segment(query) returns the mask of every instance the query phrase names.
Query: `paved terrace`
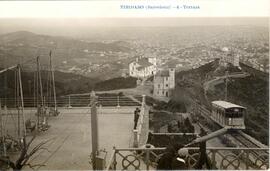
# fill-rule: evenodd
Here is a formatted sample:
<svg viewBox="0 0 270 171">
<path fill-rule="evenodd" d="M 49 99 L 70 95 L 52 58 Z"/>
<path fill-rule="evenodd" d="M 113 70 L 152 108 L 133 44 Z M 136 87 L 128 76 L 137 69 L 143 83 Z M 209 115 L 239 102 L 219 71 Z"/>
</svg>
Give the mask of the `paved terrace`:
<svg viewBox="0 0 270 171">
<path fill-rule="evenodd" d="M 89 158 L 91 151 L 91 119 L 90 108 L 71 108 L 73 109 L 59 108 L 60 115 L 56 117 L 51 117 L 48 124 L 52 126 L 48 131 L 39 133 L 34 142 L 34 144 L 51 139 L 46 145 L 49 152 L 45 150 L 39 152 L 32 160 L 32 164 L 39 164 L 41 163 L 46 165 L 38 169 L 51 170 L 62 170 L 71 169 L 82 170 L 91 169 L 91 165 L 89 163 Z M 99 137 L 99 149 L 105 149 L 108 151 L 107 158 L 108 159 L 112 152 L 113 146 L 127 148 L 132 146 L 133 140 L 133 115 L 135 107 L 110 107 L 106 108 L 99 108 L 98 113 Z M 26 118 L 35 114 L 35 110 L 27 109 L 25 111 Z"/>
</svg>

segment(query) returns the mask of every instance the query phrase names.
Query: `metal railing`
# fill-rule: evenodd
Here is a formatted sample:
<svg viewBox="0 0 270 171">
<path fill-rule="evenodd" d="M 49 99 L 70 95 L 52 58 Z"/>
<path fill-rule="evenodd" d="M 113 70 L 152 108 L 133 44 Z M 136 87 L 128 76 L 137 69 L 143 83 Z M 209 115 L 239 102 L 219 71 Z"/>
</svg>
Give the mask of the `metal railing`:
<svg viewBox="0 0 270 171">
<path fill-rule="evenodd" d="M 115 95 L 117 96 L 98 96 L 97 103 L 103 106 L 119 106 L 117 107 L 124 106 L 139 106 L 141 105 L 137 102 L 126 96 L 121 96 Z M 66 96 L 62 97 L 57 97 L 57 106 L 62 107 L 69 107 L 67 106 L 76 107 L 85 107 L 90 105 L 90 100 L 91 102 L 90 96 Z M 16 99 L 14 98 L 0 98 L 0 100 L 2 103 L 2 105 L 6 105 L 10 108 L 14 108 L 16 105 Z M 37 99 L 33 97 L 24 97 L 24 106 L 27 107 L 36 107 L 37 105 Z M 46 106 L 54 106 L 54 99 L 52 98 L 45 98 L 44 101 Z"/>
<path fill-rule="evenodd" d="M 219 148 L 211 147 L 207 149 L 207 153 L 212 169 L 230 169 L 242 169 L 249 170 L 256 169 L 256 170 L 260 169 L 265 170 L 269 168 L 269 155 L 253 156 L 252 154 L 253 150 L 265 152 L 269 152 L 269 148 Z M 164 152 L 165 152 L 166 148 L 114 148 L 110 157 L 107 165 L 105 169 L 106 171 L 113 170 L 129 170 L 127 169 L 136 170 L 155 170 L 158 162 Z M 188 148 L 189 154 L 186 159 L 189 169 L 193 169 L 196 164 L 198 160 L 200 155 L 199 148 L 195 147 Z"/>
<path fill-rule="evenodd" d="M 143 127 L 145 114 L 146 110 L 145 99 L 145 95 L 143 95 L 142 102 L 142 104 L 139 118 L 137 122 L 137 126 L 136 129 L 133 130 L 134 136 L 133 147 L 138 147 L 139 143 L 140 145 L 140 140 Z"/>
</svg>

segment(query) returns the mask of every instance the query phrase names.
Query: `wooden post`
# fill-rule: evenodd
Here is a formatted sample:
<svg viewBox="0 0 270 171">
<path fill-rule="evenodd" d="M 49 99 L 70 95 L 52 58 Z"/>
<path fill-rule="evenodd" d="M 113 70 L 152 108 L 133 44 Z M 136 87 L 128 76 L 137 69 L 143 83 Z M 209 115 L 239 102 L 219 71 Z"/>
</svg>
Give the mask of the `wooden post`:
<svg viewBox="0 0 270 171">
<path fill-rule="evenodd" d="M 23 125 L 22 124 L 23 128 L 23 135 L 26 136 L 25 120 L 24 115 L 24 106 L 23 91 L 22 86 L 21 73 L 21 69 L 19 64 L 18 66 L 18 74 L 19 84 L 19 88 L 21 104 L 21 109 L 22 113 Z"/>
<path fill-rule="evenodd" d="M 43 107 L 44 106 L 43 95 L 43 90 L 41 76 L 40 70 L 40 66 L 39 55 L 37 58 L 37 66 L 38 76 L 39 88 L 40 92 L 41 106 Z"/>
<path fill-rule="evenodd" d="M 133 130 L 134 136 L 133 147 L 136 148 L 138 147 L 138 130 L 136 129 L 137 130 Z"/>
<path fill-rule="evenodd" d="M 1 103 L 1 99 L 0 101 L 0 109 L 1 123 L 1 134 L 3 149 L 3 156 L 5 157 L 6 156 L 6 152 L 5 139 L 5 135 L 3 134 L 5 134 L 4 130 L 3 121 L 3 115 Z"/>
<path fill-rule="evenodd" d="M 51 75 L 53 87 L 53 91 L 54 101 L 54 111 L 56 115 L 57 112 L 57 108 L 56 95 L 55 84 L 54 75 L 54 71 L 52 65 L 52 60 L 51 56 L 52 52 L 51 50 L 49 55 L 50 57 L 50 65 Z"/>
<path fill-rule="evenodd" d="M 1 99 L 0 100 L 0 112 L 1 126 L 1 137 L 3 137 L 3 119 L 2 112 Z"/>
<path fill-rule="evenodd" d="M 114 155 L 113 168 L 113 170 L 116 170 L 117 165 L 116 152 L 116 148 L 114 146 L 113 148 L 115 151 L 113 155 Z"/>
<path fill-rule="evenodd" d="M 72 108 L 71 104 L 70 95 L 68 96 L 69 98 L 69 103 L 68 108 Z"/>
<path fill-rule="evenodd" d="M 145 95 L 142 95 L 142 106 L 143 108 L 146 102 L 145 101 Z"/>
<path fill-rule="evenodd" d="M 117 107 L 120 107 L 119 96 L 118 94 L 117 99 Z"/>
<path fill-rule="evenodd" d="M 149 170 L 150 160 L 150 151 L 148 150 L 146 150 L 146 170 Z M 147 144 L 146 145 L 145 147 L 147 148 L 151 148 L 151 145 Z"/>
<path fill-rule="evenodd" d="M 24 114 L 24 105 L 23 92 L 22 85 L 21 72 L 21 68 L 19 64 L 18 66 L 18 74 L 19 84 L 19 88 L 21 104 L 22 120 L 23 124 L 22 122 L 23 126 L 22 124 L 23 128 L 23 135 L 25 138 L 26 134 L 25 119 Z"/>
<path fill-rule="evenodd" d="M 226 76 L 225 81 L 225 101 L 229 100 L 228 99 L 228 71 L 226 71 L 225 76 Z"/>
<path fill-rule="evenodd" d="M 91 130 L 92 142 L 92 146 L 93 162 L 92 160 L 93 166 L 93 170 L 94 170 L 98 169 L 96 167 L 96 157 L 98 154 L 98 120 L 97 116 L 96 99 L 95 93 L 93 90 L 91 93 Z"/>
</svg>

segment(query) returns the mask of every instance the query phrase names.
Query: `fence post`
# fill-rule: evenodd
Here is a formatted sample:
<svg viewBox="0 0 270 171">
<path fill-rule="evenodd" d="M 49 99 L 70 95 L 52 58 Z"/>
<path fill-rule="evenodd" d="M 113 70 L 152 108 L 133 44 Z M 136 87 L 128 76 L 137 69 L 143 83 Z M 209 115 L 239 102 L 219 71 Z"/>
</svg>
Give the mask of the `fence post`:
<svg viewBox="0 0 270 171">
<path fill-rule="evenodd" d="M 250 163 L 249 158 L 249 151 L 246 151 L 246 168 L 248 171 L 249 167 L 249 161 Z"/>
<path fill-rule="evenodd" d="M 71 104 L 70 95 L 68 96 L 69 98 L 69 103 L 68 108 L 72 108 Z"/>
<path fill-rule="evenodd" d="M 138 131 L 136 128 L 134 131 L 133 129 L 134 136 L 133 147 L 136 148 L 138 147 Z"/>
<path fill-rule="evenodd" d="M 145 103 L 145 95 L 142 95 L 142 107 L 144 107 Z"/>
<path fill-rule="evenodd" d="M 113 169 L 116 170 L 117 165 L 116 154 L 117 152 L 115 147 L 114 146 L 115 151 L 114 152 L 114 158 L 113 165 Z"/>
<path fill-rule="evenodd" d="M 6 153 L 5 138 L 5 133 L 3 123 L 3 112 L 2 114 L 3 110 L 2 112 L 1 99 L 0 102 L 0 109 L 1 123 L 1 134 L 2 140 L 3 150 L 3 154 L 1 154 L 5 157 L 6 157 Z"/>
<path fill-rule="evenodd" d="M 216 164 L 217 163 L 216 160 L 216 150 L 212 150 L 212 154 L 211 158 L 212 162 L 212 167 L 215 167 L 213 168 L 211 169 L 217 169 Z"/>
<path fill-rule="evenodd" d="M 92 144 L 92 145 L 93 163 L 92 161 L 93 165 L 93 170 L 94 170 L 98 169 L 96 167 L 96 157 L 98 154 L 98 122 L 97 115 L 96 100 L 96 96 L 94 91 L 92 91 L 91 94 L 91 128 Z"/>
<path fill-rule="evenodd" d="M 119 95 L 117 97 L 117 106 L 119 109 L 120 106 Z"/>
<path fill-rule="evenodd" d="M 150 161 L 149 163 L 150 157 L 150 150 L 147 149 L 146 152 L 146 170 L 150 170 L 149 169 Z M 148 144 L 147 143 L 145 147 L 147 148 L 151 148 L 152 147 Z"/>
</svg>

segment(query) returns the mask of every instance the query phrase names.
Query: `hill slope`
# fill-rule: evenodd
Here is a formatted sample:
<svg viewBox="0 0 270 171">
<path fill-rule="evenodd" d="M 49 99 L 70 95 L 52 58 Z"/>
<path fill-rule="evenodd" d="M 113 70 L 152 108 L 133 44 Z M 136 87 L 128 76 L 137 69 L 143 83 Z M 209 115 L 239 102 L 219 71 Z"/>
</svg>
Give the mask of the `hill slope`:
<svg viewBox="0 0 270 171">
<path fill-rule="evenodd" d="M 53 63 L 56 69 L 62 71 L 75 73 L 87 76 L 91 76 L 95 72 L 105 72 L 108 70 L 113 73 L 113 69 L 117 67 L 112 63 L 119 60 L 121 55 L 126 54 L 131 50 L 130 46 L 127 42 L 121 41 L 102 42 L 100 41 L 92 42 L 94 41 L 75 39 L 67 37 L 41 35 L 30 32 L 24 31 L 16 32 L 0 35 L 0 67 L 4 68 L 18 63 L 23 63 L 29 60 L 34 60 L 35 56 L 40 56 L 41 64 L 47 64 L 49 59 L 49 51 L 52 50 L 53 52 Z M 35 66 L 35 62 L 27 62 L 26 66 L 30 69 Z"/>
<path fill-rule="evenodd" d="M 56 92 L 57 96 L 72 94 L 88 93 L 92 90 L 99 91 L 103 91 L 119 89 L 131 88 L 136 87 L 136 78 L 130 77 L 125 78 L 121 77 L 105 80 L 101 80 L 98 78 L 90 78 L 70 73 L 66 73 L 58 71 L 55 71 L 55 82 Z M 0 77 L 0 98 L 14 98 L 15 86 L 14 71 L 8 71 L 1 74 Z M 35 88 L 34 82 L 34 72 L 30 71 L 22 71 L 22 78 L 23 92 L 25 97 L 33 97 Z M 41 71 L 42 82 L 43 86 L 43 92 L 46 96 L 48 87 L 47 85 L 48 71 Z"/>
<path fill-rule="evenodd" d="M 269 85 L 268 74 L 256 70 L 243 64 L 240 64 L 242 71 L 246 72 L 249 74 L 242 78 L 230 78 L 228 82 L 228 101 L 237 104 L 247 107 L 247 113 L 245 117 L 246 131 L 249 134 L 259 140 L 264 144 L 268 144 L 268 140 L 269 106 L 269 88 L 268 90 Z M 204 105 L 211 110 L 210 101 L 224 99 L 225 95 L 224 93 L 225 87 L 224 81 L 222 81 L 211 89 L 205 92 L 204 85 L 205 82 L 218 77 L 218 76 L 225 75 L 225 71 L 228 70 L 231 74 L 239 69 L 230 66 L 226 69 L 220 69 L 218 64 L 218 60 L 207 64 L 195 69 L 187 71 L 180 72 L 176 74 L 176 87 L 173 99 L 177 101 L 183 101 L 188 103 L 189 98 L 198 100 Z"/>
</svg>

